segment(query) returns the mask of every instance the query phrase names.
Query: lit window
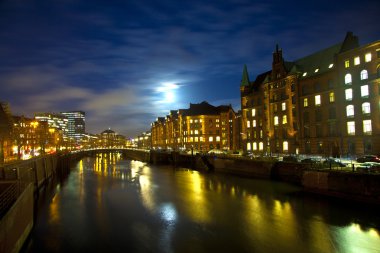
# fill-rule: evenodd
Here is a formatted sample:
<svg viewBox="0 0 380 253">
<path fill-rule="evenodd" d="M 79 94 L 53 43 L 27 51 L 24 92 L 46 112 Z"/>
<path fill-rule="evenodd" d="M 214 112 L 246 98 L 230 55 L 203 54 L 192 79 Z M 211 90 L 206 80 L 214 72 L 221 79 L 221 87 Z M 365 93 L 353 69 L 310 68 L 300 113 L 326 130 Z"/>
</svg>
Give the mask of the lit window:
<svg viewBox="0 0 380 253">
<path fill-rule="evenodd" d="M 282 111 L 285 111 L 286 109 L 286 103 L 284 101 L 282 104 Z"/>
<path fill-rule="evenodd" d="M 199 122 L 202 123 L 202 119 L 200 119 Z"/>
<path fill-rule="evenodd" d="M 345 97 L 347 101 L 349 101 L 353 99 L 353 96 L 352 89 L 346 89 L 345 92 Z"/>
<path fill-rule="evenodd" d="M 259 150 L 263 150 L 263 142 L 260 142 L 259 145 Z"/>
<path fill-rule="evenodd" d="M 256 120 L 253 120 L 253 127 L 256 127 Z"/>
<path fill-rule="evenodd" d="M 209 138 L 209 142 L 213 142 L 213 137 L 211 135 Z"/>
<path fill-rule="evenodd" d="M 198 123 L 198 119 L 197 119 L 193 122 Z"/>
<path fill-rule="evenodd" d="M 250 128 L 250 122 L 251 121 L 247 120 L 247 128 Z"/>
<path fill-rule="evenodd" d="M 355 122 L 353 121 L 349 121 L 351 122 L 347 122 L 347 131 L 348 135 L 355 135 Z"/>
<path fill-rule="evenodd" d="M 286 124 L 287 122 L 287 115 L 283 115 L 282 122 L 282 124 Z"/>
<path fill-rule="evenodd" d="M 260 138 L 263 138 L 263 130 L 260 130 Z"/>
<path fill-rule="evenodd" d="M 352 105 L 348 105 L 346 108 L 346 113 L 347 117 L 353 117 L 354 115 L 354 106 Z"/>
<path fill-rule="evenodd" d="M 219 119 L 216 119 L 216 122 L 219 122 Z"/>
<path fill-rule="evenodd" d="M 190 123 L 193 123 L 193 121 L 194 120 L 190 119 Z"/>
<path fill-rule="evenodd" d="M 368 85 L 365 85 L 361 86 L 361 96 L 364 97 L 368 97 L 369 95 L 369 89 Z"/>
<path fill-rule="evenodd" d="M 274 119 L 274 125 L 278 125 L 279 124 L 278 120 L 278 116 L 275 116 Z"/>
<path fill-rule="evenodd" d="M 365 114 L 369 114 L 371 111 L 370 107 L 370 103 L 368 102 L 366 102 L 362 104 L 362 113 Z"/>
<path fill-rule="evenodd" d="M 346 60 L 345 63 L 345 68 L 349 68 L 350 64 L 349 60 Z"/>
<path fill-rule="evenodd" d="M 198 135 L 199 131 L 198 130 L 194 130 L 194 134 L 197 135 Z"/>
<path fill-rule="evenodd" d="M 197 141 L 198 143 L 198 137 L 194 137 L 196 143 Z"/>
<path fill-rule="evenodd" d="M 255 141 L 253 144 L 253 150 L 257 150 L 257 143 Z"/>
<path fill-rule="evenodd" d="M 220 136 L 217 136 L 216 139 L 217 142 L 220 142 Z"/>
<path fill-rule="evenodd" d="M 256 114 L 256 109 L 252 109 L 252 116 L 253 118 Z"/>
<path fill-rule="evenodd" d="M 335 101 L 335 96 L 334 92 L 330 92 L 329 95 L 329 102 L 331 102 L 331 103 Z"/>
<path fill-rule="evenodd" d="M 361 80 L 365 80 L 368 79 L 368 71 L 366 70 L 362 70 L 360 74 L 360 76 Z"/>
<path fill-rule="evenodd" d="M 365 62 L 370 62 L 372 60 L 372 56 L 371 53 L 367 53 L 366 55 L 365 53 Z"/>
<path fill-rule="evenodd" d="M 307 74 L 307 72 L 304 72 L 302 76 L 305 77 Z"/>
<path fill-rule="evenodd" d="M 349 73 L 345 75 L 345 84 L 351 84 L 352 82 L 352 78 L 351 73 L 350 75 Z"/>
<path fill-rule="evenodd" d="M 372 129 L 371 120 L 363 120 L 363 133 L 366 134 L 372 134 Z"/>
<path fill-rule="evenodd" d="M 247 151 L 250 151 L 251 149 L 251 143 L 248 142 L 247 145 Z"/>
<path fill-rule="evenodd" d="M 354 65 L 359 65 L 360 63 L 360 57 L 358 56 L 354 58 Z"/>
<path fill-rule="evenodd" d="M 315 98 L 315 105 L 317 105 L 317 106 L 321 105 L 321 95 L 316 95 Z"/>
<path fill-rule="evenodd" d="M 193 130 L 192 131 L 191 129 L 190 134 L 193 135 Z"/>
<path fill-rule="evenodd" d="M 315 69 L 315 73 L 316 73 L 320 70 L 319 69 L 320 68 Z"/>
<path fill-rule="evenodd" d="M 200 137 L 200 141 L 203 142 L 204 142 L 204 138 L 202 137 Z"/>
<path fill-rule="evenodd" d="M 304 98 L 304 107 L 308 107 L 308 98 Z"/>
<path fill-rule="evenodd" d="M 334 65 L 332 62 L 328 67 L 329 69 L 333 67 Z"/>
<path fill-rule="evenodd" d="M 190 137 L 190 140 L 188 141 L 193 142 L 193 137 Z"/>
<path fill-rule="evenodd" d="M 288 151 L 288 143 L 289 142 L 285 141 L 283 143 L 283 151 Z"/>
</svg>

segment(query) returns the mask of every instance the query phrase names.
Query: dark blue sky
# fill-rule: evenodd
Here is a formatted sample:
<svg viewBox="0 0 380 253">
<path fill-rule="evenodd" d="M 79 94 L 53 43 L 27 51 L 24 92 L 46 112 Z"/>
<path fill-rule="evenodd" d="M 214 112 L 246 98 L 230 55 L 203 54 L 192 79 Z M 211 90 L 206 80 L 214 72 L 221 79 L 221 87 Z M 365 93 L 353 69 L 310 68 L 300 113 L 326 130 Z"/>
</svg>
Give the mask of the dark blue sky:
<svg viewBox="0 0 380 253">
<path fill-rule="evenodd" d="M 342 41 L 348 30 L 359 36 L 361 45 L 380 39 L 379 19 L 380 1 L 255 1 L 244 0 L 188 1 L 162 0 L 158 1 L 42 0 L 0 0 L 0 101 L 9 102 L 14 114 L 32 116 L 34 112 L 56 112 L 74 110 L 86 111 L 86 128 L 89 133 L 98 133 L 109 127 L 119 133 L 132 136 L 149 129 L 156 117 L 166 115 L 170 109 L 188 108 L 189 103 L 198 103 L 205 100 L 215 105 L 232 104 L 237 111 L 240 107 L 239 84 L 244 64 L 247 64 L 251 80 L 257 75 L 271 68 L 272 53 L 277 42 L 282 49 L 285 60 L 292 61 Z"/>
</svg>

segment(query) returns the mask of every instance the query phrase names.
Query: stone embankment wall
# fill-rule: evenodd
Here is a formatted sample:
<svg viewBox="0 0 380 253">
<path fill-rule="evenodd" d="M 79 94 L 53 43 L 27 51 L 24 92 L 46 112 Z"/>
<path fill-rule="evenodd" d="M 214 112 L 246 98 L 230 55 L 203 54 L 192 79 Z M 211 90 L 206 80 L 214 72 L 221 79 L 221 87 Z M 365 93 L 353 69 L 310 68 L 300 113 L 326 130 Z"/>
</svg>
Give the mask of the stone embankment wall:
<svg viewBox="0 0 380 253">
<path fill-rule="evenodd" d="M 7 190 L 0 193 L 1 198 L 0 201 L 1 214 L 0 219 L 0 252 L 4 253 L 17 252 L 19 251 L 27 238 L 33 226 L 34 208 L 34 202 L 40 188 L 44 186 L 47 181 L 55 175 L 61 177 L 68 174 L 72 164 L 80 159 L 82 155 L 76 154 L 57 154 L 39 157 L 24 161 L 20 161 L 5 165 L 0 168 L 0 183 L 10 185 L 16 190 L 10 191 Z"/>
</svg>

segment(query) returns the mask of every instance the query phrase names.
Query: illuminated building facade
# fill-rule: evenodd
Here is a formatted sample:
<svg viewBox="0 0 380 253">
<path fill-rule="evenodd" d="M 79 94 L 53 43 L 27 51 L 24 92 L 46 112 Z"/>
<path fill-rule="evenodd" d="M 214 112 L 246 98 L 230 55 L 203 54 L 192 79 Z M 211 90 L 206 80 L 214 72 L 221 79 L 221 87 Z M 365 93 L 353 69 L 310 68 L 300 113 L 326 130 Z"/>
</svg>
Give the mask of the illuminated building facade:
<svg viewBox="0 0 380 253">
<path fill-rule="evenodd" d="M 42 154 L 48 153 L 52 153 L 56 152 L 59 148 L 60 139 L 62 135 L 57 131 L 53 131 L 49 127 L 47 122 L 39 122 L 34 119 L 21 116 L 13 116 L 13 129 L 12 133 L 13 147 L 13 152 L 18 159 L 26 159 L 30 157 L 35 156 Z"/>
<path fill-rule="evenodd" d="M 5 161 L 7 161 L 11 158 L 13 153 L 12 150 L 12 140 L 11 136 L 12 128 L 12 121 L 8 105 L 0 102 L 0 164 L 1 164 Z"/>
<path fill-rule="evenodd" d="M 240 87 L 241 94 L 242 122 L 242 139 L 244 151 L 260 154 L 287 153 L 296 154 L 311 154 L 336 157 L 344 155 L 379 154 L 380 150 L 379 94 L 380 42 L 374 42 L 364 46 L 359 46 L 358 38 L 349 32 L 342 42 L 292 62 L 288 62 L 283 59 L 282 52 L 277 45 L 273 56 L 272 69 L 257 76 L 253 83 L 249 79 L 247 68 L 244 66 L 242 79 Z"/>
<path fill-rule="evenodd" d="M 229 151 L 237 150 L 238 146 L 237 142 L 239 131 L 237 127 L 236 115 L 231 105 L 214 106 L 205 102 L 198 104 L 190 104 L 189 109 L 180 109 L 177 111 L 171 111 L 169 116 L 159 118 L 151 124 L 152 142 L 152 147 L 159 149 L 178 150 L 182 149 L 189 150 L 194 150 L 202 152 L 206 152 L 215 149 Z"/>
<path fill-rule="evenodd" d="M 64 138 L 68 138 L 68 118 L 62 114 L 52 113 L 36 113 L 35 116 L 35 120 L 39 121 L 40 122 L 47 122 L 49 128 L 52 128 L 62 133 L 62 134 Z"/>
<path fill-rule="evenodd" d="M 136 139 L 136 143 L 135 147 L 139 148 L 140 149 L 151 149 L 151 133 L 149 132 L 143 132 L 143 133 L 139 135 Z"/>
<path fill-rule="evenodd" d="M 73 140 L 78 143 L 81 142 L 81 141 L 85 134 L 85 112 L 81 111 L 73 111 L 69 112 L 62 112 L 60 113 L 67 117 L 68 121 L 67 129 L 67 136 L 68 138 Z"/>
</svg>

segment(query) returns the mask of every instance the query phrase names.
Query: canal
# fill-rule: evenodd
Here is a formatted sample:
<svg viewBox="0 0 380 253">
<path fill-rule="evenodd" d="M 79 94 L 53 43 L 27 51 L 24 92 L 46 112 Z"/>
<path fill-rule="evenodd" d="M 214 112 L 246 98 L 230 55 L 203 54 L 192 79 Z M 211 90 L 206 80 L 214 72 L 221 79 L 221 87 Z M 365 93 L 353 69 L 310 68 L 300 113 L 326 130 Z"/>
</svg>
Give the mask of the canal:
<svg viewBox="0 0 380 253">
<path fill-rule="evenodd" d="M 36 209 L 35 227 L 21 252 L 192 252 L 249 252 L 262 253 L 266 252 L 339 253 L 371 253 L 380 252 L 380 220 L 379 209 L 373 206 L 339 201 L 302 193 L 298 187 L 278 182 L 242 178 L 219 174 L 206 174 L 184 168 L 174 168 L 166 166 L 155 166 L 137 161 L 123 160 L 119 154 L 101 154 L 94 158 L 85 158 L 78 163 L 65 180 L 57 184 L 51 184 L 41 192 Z"/>
</svg>

